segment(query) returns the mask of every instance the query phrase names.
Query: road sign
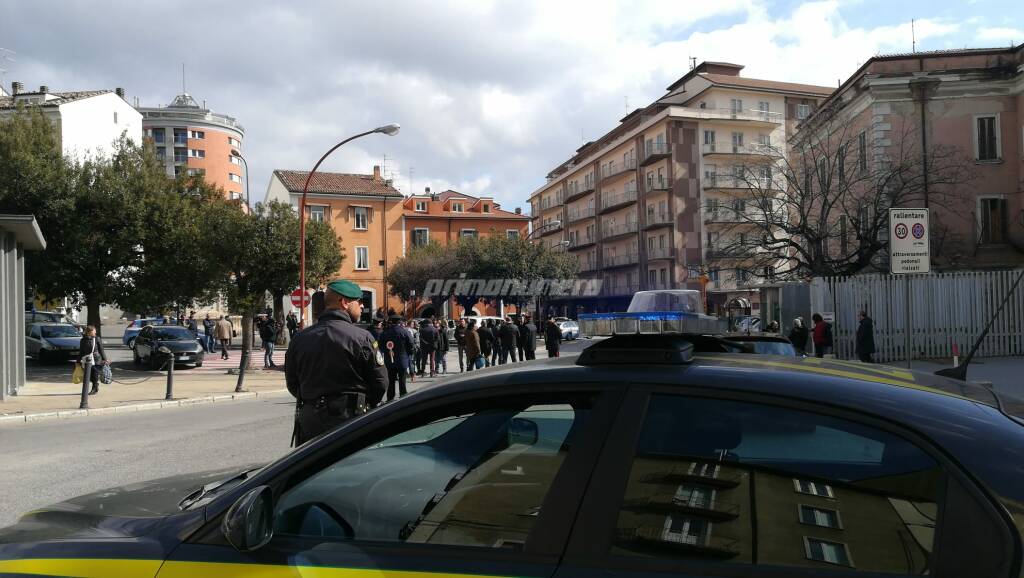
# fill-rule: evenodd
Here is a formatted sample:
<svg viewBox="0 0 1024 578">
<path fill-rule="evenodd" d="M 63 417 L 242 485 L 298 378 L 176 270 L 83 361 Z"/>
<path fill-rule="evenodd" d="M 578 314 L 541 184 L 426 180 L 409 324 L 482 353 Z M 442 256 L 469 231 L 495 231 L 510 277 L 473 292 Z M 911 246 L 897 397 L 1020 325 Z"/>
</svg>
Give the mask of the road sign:
<svg viewBox="0 0 1024 578">
<path fill-rule="evenodd" d="M 895 274 L 917 274 L 930 272 L 929 223 L 929 210 L 914 208 L 889 208 L 890 256 L 890 273 Z"/>
<path fill-rule="evenodd" d="M 302 307 L 301 301 L 304 300 L 305 302 L 304 306 L 308 307 L 310 302 L 310 295 L 304 292 L 299 289 L 294 290 L 290 296 L 292 305 L 296 307 Z M 304 294 L 304 299 L 302 297 Z"/>
</svg>

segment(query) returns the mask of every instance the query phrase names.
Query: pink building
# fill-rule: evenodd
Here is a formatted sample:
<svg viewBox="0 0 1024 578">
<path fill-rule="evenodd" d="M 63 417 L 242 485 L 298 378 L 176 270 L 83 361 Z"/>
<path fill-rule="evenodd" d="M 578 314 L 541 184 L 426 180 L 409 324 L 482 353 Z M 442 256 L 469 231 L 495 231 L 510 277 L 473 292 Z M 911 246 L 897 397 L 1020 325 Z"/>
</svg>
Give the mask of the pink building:
<svg viewBox="0 0 1024 578">
<path fill-rule="evenodd" d="M 937 146 L 954 150 L 971 176 L 957 196 L 940 203 L 924 196 L 913 204 L 931 208 L 932 231 L 940 234 L 932 237 L 933 269 L 1009 267 L 1024 264 L 1024 143 L 1024 45 L 1008 48 L 970 49 L 903 54 L 871 58 L 798 127 L 795 139 L 810 136 L 816 138 L 840 125 L 851 137 L 849 142 L 866 152 L 858 153 L 869 163 L 882 162 L 896 153 L 896 147 L 913 147 L 914 155 Z M 817 122 L 825 114 L 836 114 L 831 124 Z M 928 189 L 938 192 L 942 188 L 932 180 Z"/>
</svg>

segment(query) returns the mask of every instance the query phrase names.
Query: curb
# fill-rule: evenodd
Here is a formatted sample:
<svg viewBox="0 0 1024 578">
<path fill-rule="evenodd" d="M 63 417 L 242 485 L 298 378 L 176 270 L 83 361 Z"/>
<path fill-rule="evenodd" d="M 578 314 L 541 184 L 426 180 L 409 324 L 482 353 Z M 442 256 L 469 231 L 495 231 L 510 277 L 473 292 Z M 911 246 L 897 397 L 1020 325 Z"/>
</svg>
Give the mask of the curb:
<svg viewBox="0 0 1024 578">
<path fill-rule="evenodd" d="M 258 392 L 248 392 L 178 399 L 170 401 L 151 402 L 91 409 L 73 409 L 41 412 L 37 413 L 0 416 L 0 426 L 15 423 L 27 423 L 53 419 L 65 419 L 79 417 L 128 413 L 178 407 L 184 407 L 204 404 L 278 397 L 290 397 L 290 393 L 285 389 L 277 389 Z"/>
</svg>

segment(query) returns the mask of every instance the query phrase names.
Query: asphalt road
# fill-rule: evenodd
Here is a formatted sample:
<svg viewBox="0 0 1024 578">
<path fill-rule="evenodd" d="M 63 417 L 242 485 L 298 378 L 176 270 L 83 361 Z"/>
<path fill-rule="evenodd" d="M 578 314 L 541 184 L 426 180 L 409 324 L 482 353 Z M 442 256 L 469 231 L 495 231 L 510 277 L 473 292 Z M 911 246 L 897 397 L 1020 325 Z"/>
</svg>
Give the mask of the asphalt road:
<svg viewBox="0 0 1024 578">
<path fill-rule="evenodd" d="M 106 488 L 182 473 L 272 461 L 288 451 L 294 403 L 289 397 L 166 409 L 116 415 L 44 421 L 34 424 L 0 426 L 0 527 L 11 524 L 24 512 L 68 498 Z"/>
</svg>

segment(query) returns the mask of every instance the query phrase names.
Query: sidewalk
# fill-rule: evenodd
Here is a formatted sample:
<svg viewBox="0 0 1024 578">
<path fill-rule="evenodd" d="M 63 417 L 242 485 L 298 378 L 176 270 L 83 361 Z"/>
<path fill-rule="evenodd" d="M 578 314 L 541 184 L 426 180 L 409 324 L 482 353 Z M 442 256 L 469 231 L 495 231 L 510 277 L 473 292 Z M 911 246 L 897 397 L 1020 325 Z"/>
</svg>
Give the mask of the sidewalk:
<svg viewBox="0 0 1024 578">
<path fill-rule="evenodd" d="M 968 367 L 967 380 L 971 382 L 989 382 L 995 391 L 1024 399 L 1024 382 L 1021 378 L 1024 373 L 1024 357 L 993 357 L 989 358 L 974 358 Z M 940 360 L 916 360 L 911 363 L 914 370 L 932 373 L 938 370 L 952 367 L 952 359 Z M 887 364 L 896 367 L 906 367 L 905 362 L 891 362 Z"/>
</svg>

